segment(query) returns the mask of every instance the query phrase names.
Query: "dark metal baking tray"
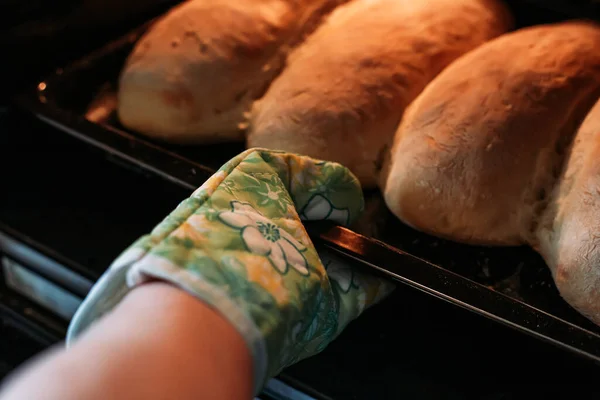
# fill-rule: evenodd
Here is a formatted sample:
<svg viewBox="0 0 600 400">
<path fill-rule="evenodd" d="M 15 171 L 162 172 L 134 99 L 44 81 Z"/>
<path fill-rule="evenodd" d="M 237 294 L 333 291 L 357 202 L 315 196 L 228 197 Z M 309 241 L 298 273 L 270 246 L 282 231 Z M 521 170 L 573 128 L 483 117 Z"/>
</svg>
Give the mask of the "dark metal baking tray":
<svg viewBox="0 0 600 400">
<path fill-rule="evenodd" d="M 322 224 L 309 224 L 308 229 L 317 245 L 331 248 L 363 267 L 426 292 L 451 303 L 545 341 L 600 364 L 600 328 L 577 313 L 562 300 L 542 259 L 529 248 L 487 248 L 463 245 L 439 239 L 414 231 L 401 223 L 386 209 L 379 193 L 369 191 L 366 195 L 366 210 L 364 216 L 351 230 Z M 154 142 L 125 129 L 117 122 L 114 111 L 114 92 L 118 73 L 133 45 L 145 29 L 145 25 L 66 68 L 60 70 L 18 98 L 18 105 L 60 130 L 103 150 L 130 167 L 144 170 L 157 174 L 191 190 L 201 185 L 215 169 L 244 149 L 244 143 L 181 147 Z M 552 12 L 535 13 L 535 22 L 549 22 L 557 17 Z M 517 15 L 522 26 L 528 18 Z"/>
<path fill-rule="evenodd" d="M 598 389 L 595 380 L 598 373 L 597 365 L 536 338 L 500 324 L 407 285 L 399 285 L 395 293 L 383 303 L 369 310 L 353 323 L 322 353 L 287 369 L 279 379 L 309 395 L 315 391 L 330 399 L 405 399 L 483 400 L 557 398 L 561 392 L 573 398 L 574 386 L 586 393 L 575 398 L 598 398 Z M 0 210 L 0 250 L 32 271 L 76 295 L 83 292 L 64 272 L 94 281 L 120 252 L 139 236 L 147 232 L 189 193 L 189 187 L 165 180 L 153 173 L 117 158 L 112 154 L 53 128 L 27 113 L 17 113 L 12 110 L 4 116 L 0 110 L 0 168 L 2 172 Z M 62 322 L 31 302 L 18 301 L 16 296 L 5 297 L 0 288 L 0 320 L 4 318 L 2 307 L 7 298 L 13 311 L 28 322 L 33 322 L 45 331 Z M 63 320 L 63 330 L 53 341 L 61 340 L 67 327 Z M 57 273 L 56 263 L 64 267 L 63 273 Z M 535 376 L 544 377 L 542 388 Z M 0 344 L 0 360 L 5 356 Z M 54 260 L 49 264 L 43 258 Z"/>
</svg>

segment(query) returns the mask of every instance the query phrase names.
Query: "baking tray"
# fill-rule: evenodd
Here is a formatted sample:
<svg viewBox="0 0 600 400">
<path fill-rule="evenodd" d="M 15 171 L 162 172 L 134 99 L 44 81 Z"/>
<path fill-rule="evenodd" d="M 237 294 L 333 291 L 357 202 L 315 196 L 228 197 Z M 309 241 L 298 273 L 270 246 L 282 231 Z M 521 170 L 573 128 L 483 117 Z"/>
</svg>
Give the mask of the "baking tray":
<svg viewBox="0 0 600 400">
<path fill-rule="evenodd" d="M 541 257 L 528 248 L 487 248 L 457 244 L 420 233 L 400 223 L 386 208 L 379 192 L 367 192 L 366 197 L 366 210 L 360 221 L 351 229 L 320 223 L 308 223 L 308 231 L 318 247 L 327 247 L 342 254 L 368 270 L 409 285 L 458 306 L 560 347 L 600 364 L 600 328 L 581 316 L 562 300 Z M 122 128 L 115 116 L 115 88 L 118 74 L 134 43 L 147 28 L 148 23 L 64 69 L 60 69 L 16 100 L 20 107 L 61 130 L 101 149 L 130 167 L 142 169 L 159 175 L 191 190 L 201 185 L 217 168 L 244 149 L 244 143 L 195 146 L 174 146 L 152 141 Z M 530 20 L 536 23 L 553 21 L 559 18 L 554 11 L 539 11 Z M 520 26 L 528 24 L 526 14 L 516 14 Z"/>
</svg>

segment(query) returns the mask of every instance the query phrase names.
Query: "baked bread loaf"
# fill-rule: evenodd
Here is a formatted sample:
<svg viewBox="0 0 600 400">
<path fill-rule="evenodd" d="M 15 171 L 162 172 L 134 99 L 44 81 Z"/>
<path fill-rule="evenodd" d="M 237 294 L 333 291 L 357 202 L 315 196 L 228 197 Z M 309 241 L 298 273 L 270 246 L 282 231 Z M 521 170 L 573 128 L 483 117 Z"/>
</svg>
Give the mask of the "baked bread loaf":
<svg viewBox="0 0 600 400">
<path fill-rule="evenodd" d="M 322 159 L 340 162 L 351 169 L 365 187 L 376 186 L 383 153 L 388 151 L 395 131 L 405 108 L 439 72 L 459 56 L 508 30 L 513 20 L 499 0 L 354 0 L 335 9 L 307 40 L 291 53 L 286 67 L 274 81 L 263 98 L 258 101 L 253 108 L 247 141 L 248 147 L 263 147 L 299 153 Z"/>
<path fill-rule="evenodd" d="M 572 149 L 571 145 L 581 123 L 600 95 L 600 26 L 585 22 L 569 22 L 528 28 L 502 36 L 461 57 L 434 79 L 408 109 L 396 135 L 382 184 L 386 205 L 403 221 L 419 230 L 460 242 L 485 245 L 513 245 L 528 244 L 539 250 L 553 270 L 559 289 L 565 298 L 586 315 L 591 316 L 590 307 L 600 308 L 600 257 L 594 253 L 600 212 L 597 186 L 600 163 L 594 157 L 600 149 L 597 136 L 589 132 L 598 127 L 598 119 L 590 119 L 579 133 Z M 594 311 L 593 319 L 600 324 L 600 314 Z M 567 171 L 562 173 L 566 159 Z"/>
<path fill-rule="evenodd" d="M 556 284 L 563 298 L 587 317 L 600 324 L 600 102 L 598 102 L 584 121 L 576 135 L 559 180 L 551 194 L 550 202 L 543 214 L 537 229 L 535 245 L 546 261 L 552 272 Z"/>
<path fill-rule="evenodd" d="M 118 115 L 121 122 L 126 127 L 154 138 L 177 143 L 200 143 L 244 140 L 245 119 L 244 113 L 248 111 L 253 101 L 262 95 L 271 81 L 279 72 L 290 49 L 299 42 L 318 25 L 323 16 L 344 0 L 189 0 L 174 8 L 155 23 L 136 45 L 121 74 L 118 95 Z"/>
</svg>

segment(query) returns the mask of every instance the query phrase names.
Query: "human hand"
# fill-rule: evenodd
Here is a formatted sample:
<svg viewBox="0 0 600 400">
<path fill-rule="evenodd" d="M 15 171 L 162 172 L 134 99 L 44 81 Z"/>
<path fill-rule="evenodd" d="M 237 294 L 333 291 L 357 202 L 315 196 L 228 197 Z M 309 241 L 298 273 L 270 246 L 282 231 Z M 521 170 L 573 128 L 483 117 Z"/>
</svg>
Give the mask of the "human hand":
<svg viewBox="0 0 600 400">
<path fill-rule="evenodd" d="M 73 319 L 68 336 L 70 341 L 103 314 L 111 310 L 130 290 L 150 280 L 162 280 L 177 286 L 212 306 L 233 324 L 247 343 L 254 361 L 255 389 L 259 390 L 264 382 L 287 366 L 323 350 L 343 329 L 365 309 L 391 291 L 392 287 L 385 281 L 355 272 L 333 255 L 316 251 L 300 220 L 331 220 L 347 226 L 360 215 L 363 207 L 362 191 L 356 178 L 344 166 L 292 154 L 258 149 L 250 149 L 233 158 L 179 206 L 148 235 L 141 238 L 119 257 L 96 285 Z"/>
</svg>

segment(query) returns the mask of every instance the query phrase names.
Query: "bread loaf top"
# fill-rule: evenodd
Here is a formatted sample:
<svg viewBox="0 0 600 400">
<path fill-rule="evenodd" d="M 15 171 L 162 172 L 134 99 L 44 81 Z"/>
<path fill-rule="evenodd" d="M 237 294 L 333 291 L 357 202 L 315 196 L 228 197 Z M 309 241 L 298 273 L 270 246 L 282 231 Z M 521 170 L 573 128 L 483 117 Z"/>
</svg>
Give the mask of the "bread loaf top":
<svg viewBox="0 0 600 400">
<path fill-rule="evenodd" d="M 250 147 L 266 147 L 290 151 L 339 162 L 350 168 L 365 186 L 375 186 L 380 166 L 380 155 L 389 150 L 393 136 L 405 108 L 439 72 L 459 56 L 508 30 L 513 22 L 503 3 L 495 0 L 354 0 L 337 8 L 305 42 L 291 53 L 287 67 L 273 83 L 265 95 L 254 107 L 248 141 Z"/>
<path fill-rule="evenodd" d="M 120 78 L 118 114 L 122 123 L 127 127 L 147 135 L 173 142 L 196 143 L 243 139 L 245 113 L 255 99 L 262 95 L 272 80 L 279 72 L 290 48 L 296 44 L 320 22 L 322 17 L 338 4 L 347 0 L 190 0 L 176 7 L 159 19 L 139 41 L 127 61 Z"/>
<path fill-rule="evenodd" d="M 397 133 L 382 185 L 387 205 L 400 219 L 421 230 L 462 242 L 491 245 L 514 245 L 534 241 L 539 215 L 547 205 L 550 192 L 561 170 L 565 153 L 580 123 L 600 95 L 600 28 L 595 24 L 575 21 L 565 23 L 527 28 L 500 37 L 463 56 L 440 74 L 411 105 Z"/>
</svg>

